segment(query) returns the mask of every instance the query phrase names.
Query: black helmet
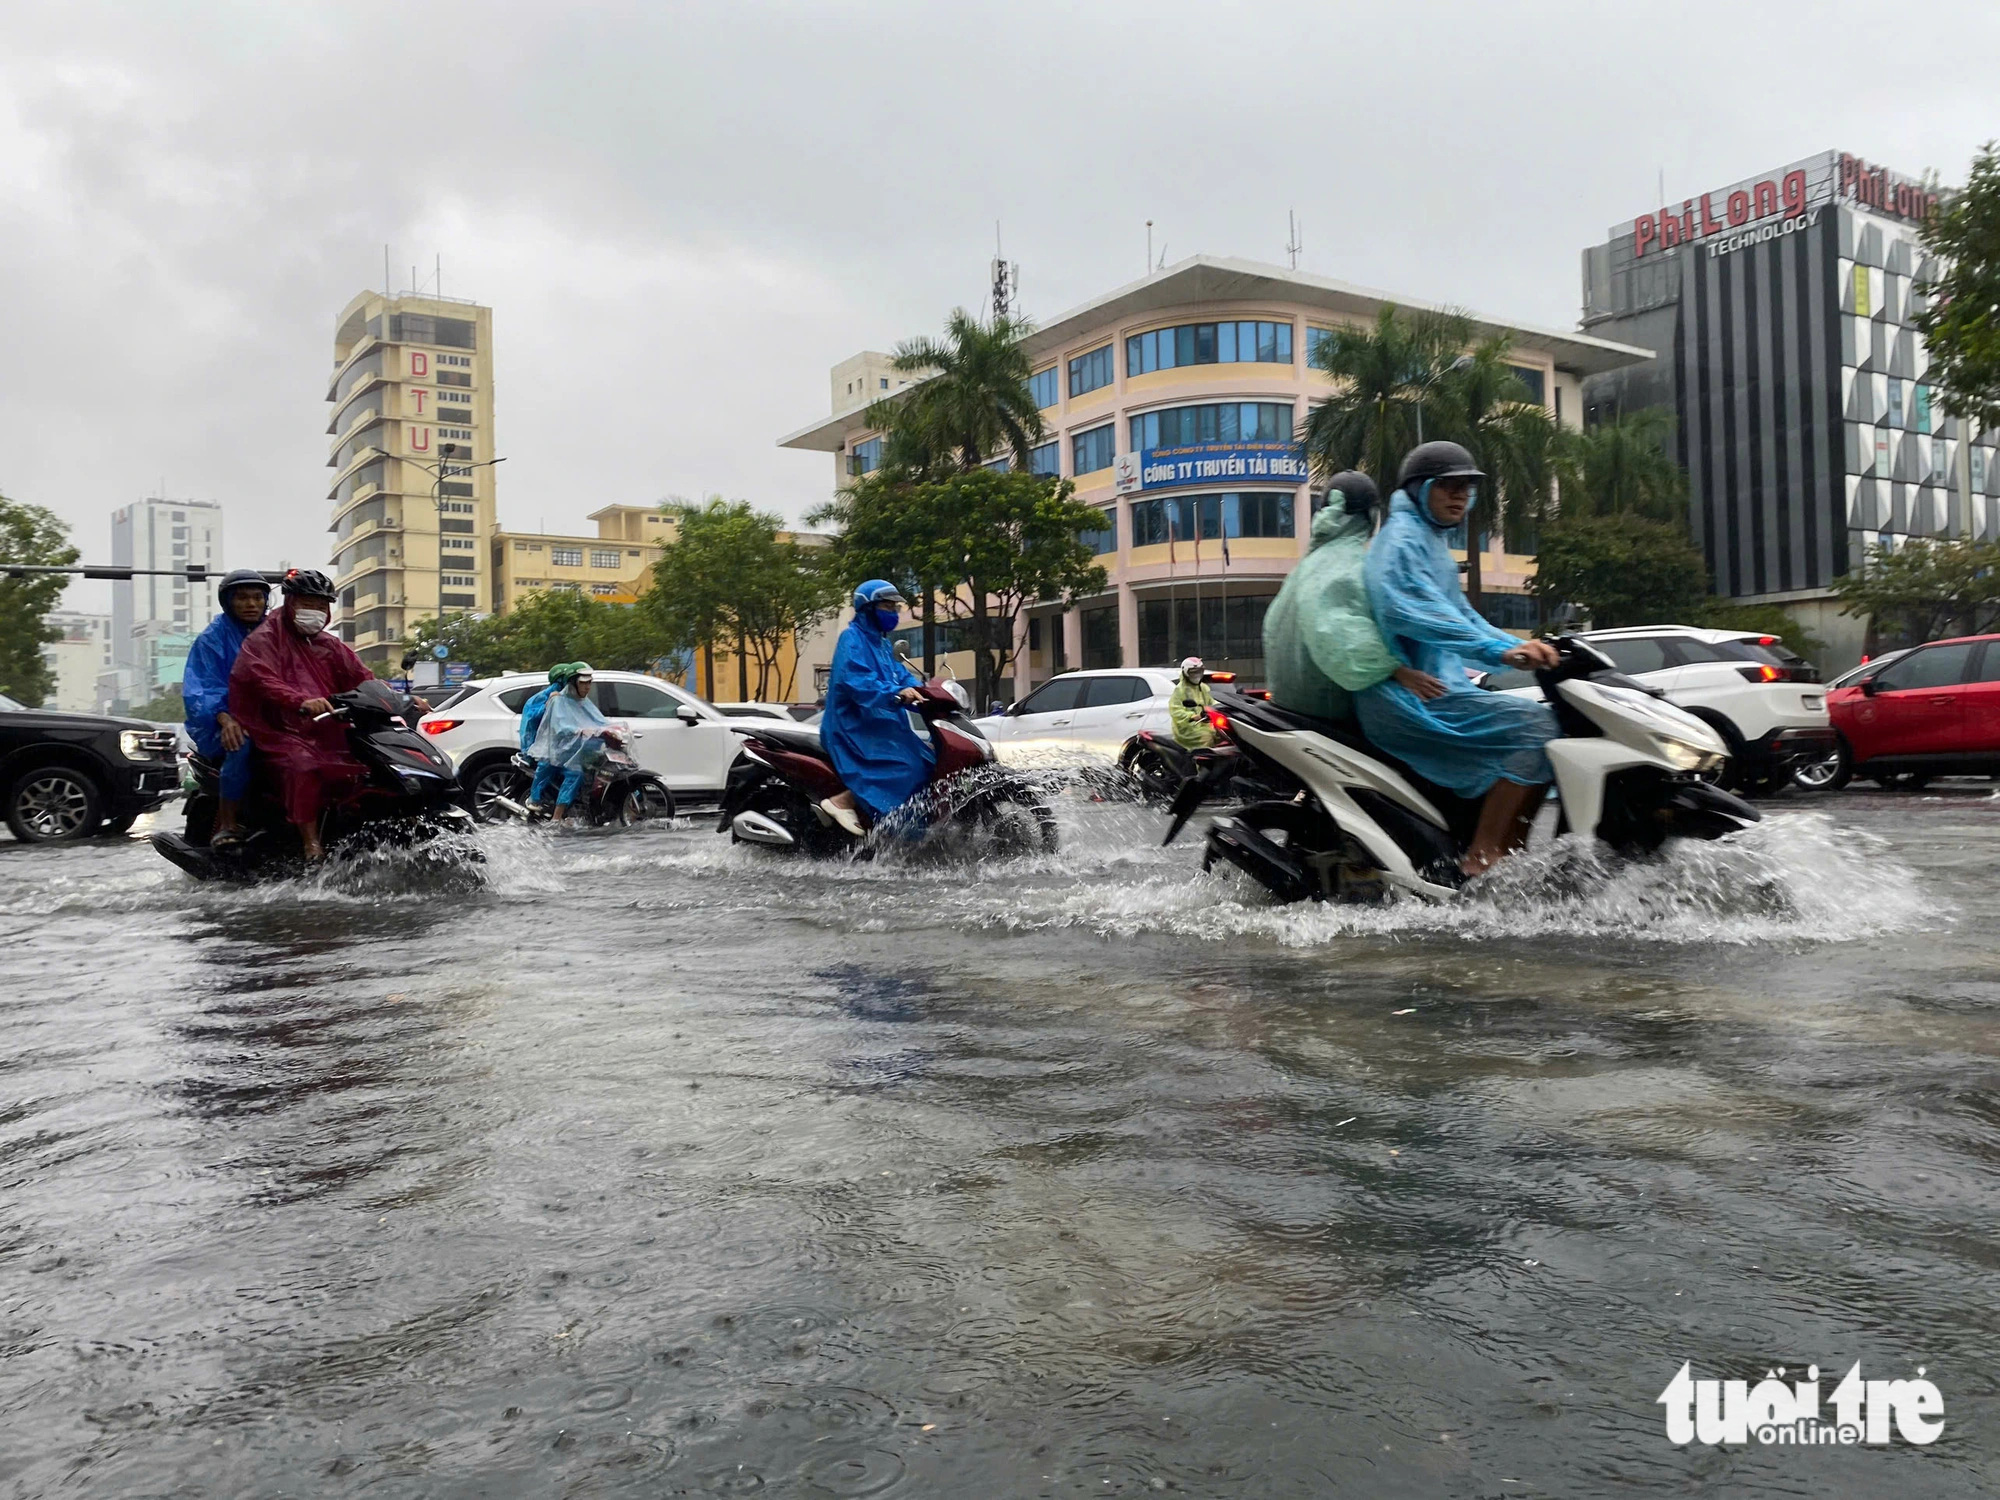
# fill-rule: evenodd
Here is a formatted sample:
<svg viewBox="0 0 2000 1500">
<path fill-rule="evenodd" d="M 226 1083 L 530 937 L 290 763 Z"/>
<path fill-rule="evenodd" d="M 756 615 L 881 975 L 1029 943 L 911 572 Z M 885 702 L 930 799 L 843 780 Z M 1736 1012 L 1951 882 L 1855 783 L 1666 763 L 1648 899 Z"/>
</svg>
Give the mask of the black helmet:
<svg viewBox="0 0 2000 1500">
<path fill-rule="evenodd" d="M 1445 478 L 1464 478 L 1482 481 L 1486 476 L 1479 468 L 1472 454 L 1464 446 L 1448 441 L 1434 441 L 1421 444 L 1409 452 L 1402 461 L 1397 480 L 1398 487 L 1414 494 L 1415 488 L 1425 482 Z"/>
<path fill-rule="evenodd" d="M 1348 470 L 1335 475 L 1328 482 L 1329 495 L 1336 490 L 1343 496 L 1345 513 L 1352 515 L 1370 514 L 1378 507 L 1380 498 L 1377 486 L 1366 474 L 1356 470 Z"/>
<path fill-rule="evenodd" d="M 253 569 L 238 569 L 230 572 L 220 582 L 217 593 L 218 601 L 223 608 L 228 609 L 232 592 L 239 588 L 252 587 L 269 594 L 270 583 L 263 573 Z"/>
<path fill-rule="evenodd" d="M 288 571 L 283 579 L 282 586 L 288 599 L 302 597 L 321 598 L 331 601 L 336 600 L 337 594 L 331 580 L 322 572 L 315 570 L 303 570 L 295 568 Z"/>
</svg>

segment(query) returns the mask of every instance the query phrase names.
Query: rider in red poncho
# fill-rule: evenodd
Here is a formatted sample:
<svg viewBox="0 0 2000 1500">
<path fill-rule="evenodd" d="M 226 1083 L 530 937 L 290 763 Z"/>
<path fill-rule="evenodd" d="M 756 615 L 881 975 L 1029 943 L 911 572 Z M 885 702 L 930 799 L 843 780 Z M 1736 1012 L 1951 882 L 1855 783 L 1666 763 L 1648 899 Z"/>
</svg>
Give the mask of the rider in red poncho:
<svg viewBox="0 0 2000 1500">
<path fill-rule="evenodd" d="M 322 572 L 293 570 L 283 579 L 284 603 L 246 637 L 230 675 L 228 699 L 233 716 L 244 726 L 257 753 L 268 760 L 278 774 L 286 815 L 297 829 L 308 860 L 324 858 L 319 823 L 324 807 L 359 784 L 367 772 L 348 752 L 346 726 L 337 719 L 315 723 L 312 716 L 332 711 L 331 695 L 349 690 L 374 676 L 351 648 L 328 629 L 336 593 Z"/>
</svg>

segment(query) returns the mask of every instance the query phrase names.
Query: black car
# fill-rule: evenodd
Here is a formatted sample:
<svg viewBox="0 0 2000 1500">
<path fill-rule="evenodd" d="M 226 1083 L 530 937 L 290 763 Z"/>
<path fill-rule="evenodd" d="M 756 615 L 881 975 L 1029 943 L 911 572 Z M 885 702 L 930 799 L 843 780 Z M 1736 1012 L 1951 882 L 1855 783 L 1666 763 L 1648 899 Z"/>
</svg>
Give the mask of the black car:
<svg viewBox="0 0 2000 1500">
<path fill-rule="evenodd" d="M 53 843 L 126 830 L 140 814 L 153 810 L 175 793 L 180 780 L 173 727 L 149 721 L 28 708 L 0 695 L 0 814 L 17 839 L 31 843 Z"/>
</svg>

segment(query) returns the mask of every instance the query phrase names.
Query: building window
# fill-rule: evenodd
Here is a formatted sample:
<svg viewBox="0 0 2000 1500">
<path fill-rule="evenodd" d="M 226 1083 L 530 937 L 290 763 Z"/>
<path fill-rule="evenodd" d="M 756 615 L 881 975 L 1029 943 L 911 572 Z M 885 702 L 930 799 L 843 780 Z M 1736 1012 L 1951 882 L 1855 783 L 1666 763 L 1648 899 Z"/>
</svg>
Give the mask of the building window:
<svg viewBox="0 0 2000 1500">
<path fill-rule="evenodd" d="M 1052 366 L 1034 374 L 1029 381 L 1030 392 L 1038 409 L 1047 409 L 1056 405 L 1059 398 L 1058 369 Z"/>
<path fill-rule="evenodd" d="M 1054 477 L 1060 474 L 1060 441 L 1056 440 L 1045 443 L 1030 450 L 1028 470 L 1031 474 L 1046 477 Z"/>
<path fill-rule="evenodd" d="M 1114 378 L 1111 346 L 1107 345 L 1071 359 L 1068 364 L 1068 391 L 1071 399 L 1111 384 Z"/>
<path fill-rule="evenodd" d="M 1528 391 L 1530 400 L 1537 405 L 1546 405 L 1546 393 L 1545 372 L 1537 368 L 1518 366 L 1509 366 L 1509 371 Z"/>
<path fill-rule="evenodd" d="M 1134 501 L 1131 506 L 1132 546 L 1137 547 L 1238 538 L 1290 538 L 1294 536 L 1294 496 L 1288 492 L 1230 493 L 1214 495 L 1178 496 Z"/>
<path fill-rule="evenodd" d="M 441 573 L 440 578 L 440 584 L 445 587 L 464 587 L 468 588 L 476 586 L 476 575 L 460 573 Z"/>
<path fill-rule="evenodd" d="M 856 445 L 849 452 L 849 473 L 853 476 L 865 475 L 881 465 L 882 439 L 877 437 Z"/>
<path fill-rule="evenodd" d="M 1155 330 L 1127 339 L 1127 377 L 1189 365 L 1248 362 L 1291 364 L 1293 356 L 1293 325 L 1288 322 L 1258 321 L 1189 324 Z"/>
<path fill-rule="evenodd" d="M 1082 475 L 1110 467 L 1115 457 L 1115 424 L 1108 423 L 1075 435 L 1073 439 L 1073 474 Z"/>
<path fill-rule="evenodd" d="M 1191 655 L 1201 655 L 1212 664 L 1222 660 L 1240 664 L 1261 676 L 1263 649 L 1263 620 L 1273 596 L 1140 599 L 1138 611 L 1140 665 L 1166 665 Z"/>
<path fill-rule="evenodd" d="M 559 566 L 583 566 L 583 551 L 579 548 L 550 547 L 550 563 Z"/>
<path fill-rule="evenodd" d="M 467 356 L 446 354 L 440 354 L 434 359 L 437 365 L 470 368 L 473 362 L 471 358 Z"/>
<path fill-rule="evenodd" d="M 612 569 L 620 566 L 621 554 L 618 550 L 592 550 L 590 556 L 590 564 L 593 568 Z"/>
<path fill-rule="evenodd" d="M 1080 540 L 1091 547 L 1094 554 L 1103 555 L 1117 551 L 1116 508 L 1107 508 L 1102 512 L 1105 524 L 1100 528 L 1080 533 Z"/>
<path fill-rule="evenodd" d="M 473 436 L 472 429 L 445 427 L 440 427 L 437 432 L 441 438 L 446 439 L 470 440 Z"/>
<path fill-rule="evenodd" d="M 473 321 L 422 314 L 397 313 L 390 317 L 390 342 L 424 344 L 469 349 L 476 347 L 476 325 Z"/>
<path fill-rule="evenodd" d="M 1293 407 L 1288 403 L 1248 402 L 1194 405 L 1151 412 L 1129 419 L 1132 451 L 1200 444 L 1270 442 L 1292 441 Z"/>
<path fill-rule="evenodd" d="M 1919 384 L 1914 387 L 1913 405 L 1915 414 L 1915 430 L 1921 434 L 1929 434 L 1932 426 L 1930 389 L 1927 385 Z"/>
<path fill-rule="evenodd" d="M 514 549 L 518 552 L 526 552 L 528 549 L 528 543 L 521 541 L 514 542 Z"/>
<path fill-rule="evenodd" d="M 442 386 L 467 387 L 471 386 L 471 378 L 469 374 L 457 372 L 439 371 L 434 378 L 436 384 Z"/>
<path fill-rule="evenodd" d="M 1086 670 L 1100 670 L 1124 666 L 1119 638 L 1118 611 L 1115 605 L 1084 609 L 1080 613 L 1083 665 Z"/>
<path fill-rule="evenodd" d="M 879 389 L 885 390 L 889 389 L 889 380 L 886 378 L 879 378 Z"/>
<path fill-rule="evenodd" d="M 617 585 L 604 583 L 591 584 L 591 592 L 594 596 L 603 597 L 616 596 L 620 591 Z"/>
</svg>

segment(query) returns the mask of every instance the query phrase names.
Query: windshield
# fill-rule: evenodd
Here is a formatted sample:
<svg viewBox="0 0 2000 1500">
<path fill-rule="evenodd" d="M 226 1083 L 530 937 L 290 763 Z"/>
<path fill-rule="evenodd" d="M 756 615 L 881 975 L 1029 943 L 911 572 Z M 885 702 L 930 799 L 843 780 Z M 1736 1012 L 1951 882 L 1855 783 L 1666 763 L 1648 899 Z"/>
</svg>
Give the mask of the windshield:
<svg viewBox="0 0 2000 1500">
<path fill-rule="evenodd" d="M 0 711 L 26 711 L 25 706 L 4 695 L 0 695 Z"/>
</svg>

